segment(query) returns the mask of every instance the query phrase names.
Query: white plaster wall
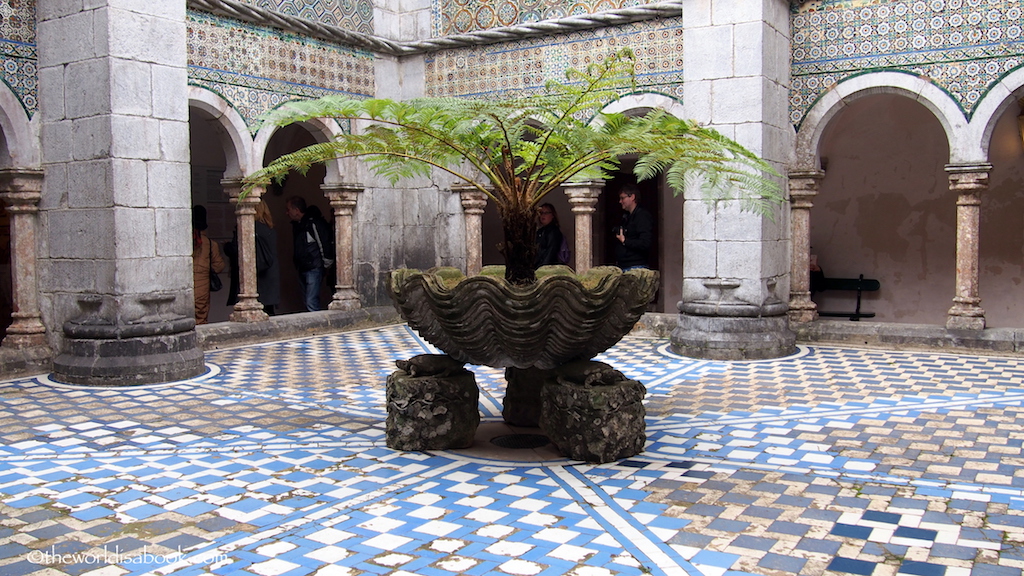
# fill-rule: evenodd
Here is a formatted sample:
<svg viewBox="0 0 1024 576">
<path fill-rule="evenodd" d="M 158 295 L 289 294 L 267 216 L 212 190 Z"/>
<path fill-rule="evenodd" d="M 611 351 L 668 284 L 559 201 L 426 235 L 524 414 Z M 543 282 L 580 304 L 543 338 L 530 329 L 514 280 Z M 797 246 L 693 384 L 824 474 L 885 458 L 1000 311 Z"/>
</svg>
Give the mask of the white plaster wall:
<svg viewBox="0 0 1024 576">
<path fill-rule="evenodd" d="M 1024 290 L 1024 145 L 1017 122 L 1018 106 L 1012 106 L 1002 116 L 996 126 L 990 141 L 989 156 L 992 168 L 989 191 L 983 196 L 980 230 L 980 287 L 981 305 L 986 313 L 986 324 L 990 327 L 1024 327 L 1024 305 L 1020 302 Z"/>
<path fill-rule="evenodd" d="M 955 194 L 950 192 L 944 168 L 949 156 L 948 145 L 938 120 L 923 106 L 901 95 L 870 95 L 852 103 L 830 122 L 819 149 L 827 171 L 811 213 L 811 253 L 816 255 L 827 277 L 857 277 L 858 273 L 881 281 L 881 291 L 864 295 L 862 310 L 876 313 L 875 321 L 944 324 L 954 293 L 955 263 Z M 852 295 L 826 292 L 814 295 L 821 311 L 853 311 Z"/>
</svg>

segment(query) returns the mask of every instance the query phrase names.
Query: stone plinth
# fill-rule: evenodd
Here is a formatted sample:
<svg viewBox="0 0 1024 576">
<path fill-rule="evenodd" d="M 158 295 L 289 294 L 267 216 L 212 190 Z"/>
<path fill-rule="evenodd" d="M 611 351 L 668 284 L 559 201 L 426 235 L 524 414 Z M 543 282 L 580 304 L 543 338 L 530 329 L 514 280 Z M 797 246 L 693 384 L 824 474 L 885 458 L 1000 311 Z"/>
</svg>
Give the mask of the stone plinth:
<svg viewBox="0 0 1024 576">
<path fill-rule="evenodd" d="M 541 392 L 545 382 L 549 378 L 553 377 L 553 371 L 534 368 L 519 369 L 511 366 L 505 370 L 506 388 L 502 413 L 503 418 L 509 425 L 524 427 L 538 427 L 541 414 Z"/>
<path fill-rule="evenodd" d="M 53 379 L 64 383 L 99 386 L 132 386 L 188 379 L 203 373 L 205 369 L 203 354 L 197 343 L 194 318 L 180 318 L 175 320 L 140 322 L 129 324 L 69 322 L 64 326 L 65 348 L 53 361 Z"/>
<path fill-rule="evenodd" d="M 473 444 L 480 417 L 478 407 L 479 393 L 473 373 L 463 368 L 463 364 L 445 355 L 419 355 L 407 361 L 397 360 L 398 369 L 388 377 L 386 388 L 387 417 L 386 424 L 386 445 L 392 449 L 409 451 L 466 448 Z"/>
<path fill-rule="evenodd" d="M 746 317 L 704 316 L 681 313 L 677 325 L 671 336 L 671 348 L 673 352 L 687 357 L 720 360 L 758 360 L 788 356 L 796 351 L 795 334 L 789 329 L 788 316 Z"/>
<path fill-rule="evenodd" d="M 542 408 L 540 427 L 565 456 L 574 459 L 598 463 L 604 463 L 632 456 L 643 451 L 646 439 L 645 430 L 645 409 L 642 402 L 647 390 L 640 382 L 630 380 L 606 364 L 593 361 L 572 362 L 555 370 L 542 389 Z"/>
</svg>

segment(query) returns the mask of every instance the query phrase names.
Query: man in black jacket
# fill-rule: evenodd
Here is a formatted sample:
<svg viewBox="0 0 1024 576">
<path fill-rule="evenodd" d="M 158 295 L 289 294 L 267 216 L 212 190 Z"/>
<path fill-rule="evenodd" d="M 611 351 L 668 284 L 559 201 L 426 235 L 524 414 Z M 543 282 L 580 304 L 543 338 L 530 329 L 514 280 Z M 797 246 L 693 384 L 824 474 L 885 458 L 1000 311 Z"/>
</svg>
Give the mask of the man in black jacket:
<svg viewBox="0 0 1024 576">
<path fill-rule="evenodd" d="M 326 265 L 334 257 L 329 252 L 330 232 L 326 222 L 321 218 L 315 218 L 307 208 L 305 200 L 298 196 L 293 196 L 286 201 L 286 214 L 292 222 L 293 232 L 293 261 L 299 274 L 299 282 L 303 293 L 304 303 L 307 311 L 320 311 L 320 289 Z"/>
<path fill-rule="evenodd" d="M 619 243 L 616 246 L 616 263 L 619 268 L 626 270 L 637 268 L 648 268 L 653 235 L 654 220 L 650 212 L 638 205 L 639 200 L 637 187 L 627 185 L 620 190 L 619 199 L 620 205 L 624 211 L 621 226 L 615 228 L 614 232 Z"/>
</svg>

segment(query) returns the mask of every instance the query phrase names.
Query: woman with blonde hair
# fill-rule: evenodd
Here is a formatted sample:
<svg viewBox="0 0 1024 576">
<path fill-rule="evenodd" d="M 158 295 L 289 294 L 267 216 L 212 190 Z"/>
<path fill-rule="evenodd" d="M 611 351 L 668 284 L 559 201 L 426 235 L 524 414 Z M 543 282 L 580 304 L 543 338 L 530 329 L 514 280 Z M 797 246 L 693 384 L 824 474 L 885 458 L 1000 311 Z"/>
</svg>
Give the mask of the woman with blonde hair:
<svg viewBox="0 0 1024 576">
<path fill-rule="evenodd" d="M 280 275 L 279 262 L 277 251 L 277 236 L 273 228 L 274 224 L 272 214 L 266 202 L 261 200 L 256 206 L 255 218 L 257 283 L 258 299 L 264 306 L 265 313 L 273 316 L 276 312 L 276 306 L 280 304 Z"/>
</svg>

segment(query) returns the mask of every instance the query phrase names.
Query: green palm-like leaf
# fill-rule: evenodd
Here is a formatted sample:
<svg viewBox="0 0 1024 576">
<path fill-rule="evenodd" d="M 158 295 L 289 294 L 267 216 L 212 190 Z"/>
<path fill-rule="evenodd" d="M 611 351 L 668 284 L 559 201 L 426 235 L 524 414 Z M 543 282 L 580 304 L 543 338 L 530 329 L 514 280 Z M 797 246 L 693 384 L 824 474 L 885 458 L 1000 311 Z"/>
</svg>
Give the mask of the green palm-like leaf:
<svg viewBox="0 0 1024 576">
<path fill-rule="evenodd" d="M 599 113 L 606 104 L 634 89 L 634 56 L 627 48 L 581 70 L 567 70 L 565 82 L 548 81 L 544 94 L 495 99 L 425 98 L 402 102 L 386 99 L 357 100 L 336 96 L 307 101 L 291 101 L 262 117 L 262 124 L 285 125 L 317 118 L 362 121 L 352 132 L 281 157 L 247 178 L 245 192 L 295 171 L 303 172 L 314 164 L 344 157 L 363 157 L 374 172 L 394 184 L 405 178 L 428 175 L 435 170 L 443 170 L 484 192 L 495 204 L 506 225 L 506 256 L 510 275 L 516 268 L 518 241 L 510 238 L 508 225 L 536 226 L 531 213 L 544 196 L 569 180 L 609 179 L 618 167 L 620 155 L 636 155 L 635 175 L 641 180 L 663 175 L 676 194 L 692 186 L 699 186 L 707 200 L 740 200 L 742 207 L 770 216 L 783 195 L 770 165 L 737 143 L 715 131 L 656 109 L 641 117 Z M 532 281 L 532 268 L 525 277 L 512 280 Z"/>
</svg>

